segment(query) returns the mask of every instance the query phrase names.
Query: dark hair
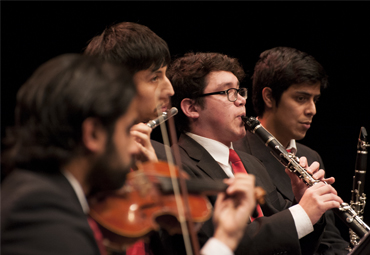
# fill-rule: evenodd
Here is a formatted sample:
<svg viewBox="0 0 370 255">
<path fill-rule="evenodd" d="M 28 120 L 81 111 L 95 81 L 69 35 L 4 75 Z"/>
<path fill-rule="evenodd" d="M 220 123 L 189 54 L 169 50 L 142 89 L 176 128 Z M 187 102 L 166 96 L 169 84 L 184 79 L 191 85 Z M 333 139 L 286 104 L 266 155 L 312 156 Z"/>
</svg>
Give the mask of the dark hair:
<svg viewBox="0 0 370 255">
<path fill-rule="evenodd" d="M 83 152 L 81 127 L 84 120 L 90 117 L 96 117 L 109 132 L 113 131 L 116 120 L 126 112 L 136 94 L 136 90 L 130 73 L 123 67 L 92 57 L 75 54 L 65 54 L 52 59 L 40 66 L 19 90 L 17 94 L 17 102 L 15 112 L 15 126 L 8 130 L 6 140 L 9 147 L 3 158 L 8 167 L 21 167 L 25 168 L 52 171 L 66 163 L 75 156 Z"/>
<path fill-rule="evenodd" d="M 272 95 L 278 106 L 282 93 L 294 84 L 306 83 L 310 85 L 313 85 L 320 81 L 321 88 L 326 88 L 328 83 L 328 79 L 324 69 L 321 64 L 316 61 L 314 57 L 306 53 L 293 48 L 285 47 L 277 47 L 265 51 L 260 54 L 260 57 L 255 66 L 252 78 L 253 82 L 252 95 L 252 99 L 255 113 L 259 116 L 263 115 L 265 107 L 262 92 L 263 88 L 268 87 L 272 88 Z"/>
<path fill-rule="evenodd" d="M 188 53 L 172 62 L 167 72 L 167 75 L 173 86 L 175 93 L 172 99 L 172 105 L 178 108 L 179 112 L 175 118 L 179 132 L 189 131 L 189 121 L 181 109 L 181 101 L 185 98 L 194 99 L 197 104 L 203 106 L 204 97 L 197 98 L 197 96 L 202 95 L 207 84 L 207 80 L 206 79 L 208 74 L 215 71 L 228 71 L 234 74 L 238 79 L 240 83 L 246 75 L 243 69 L 236 58 L 232 58 L 226 55 L 218 53 L 199 53 Z"/>
<path fill-rule="evenodd" d="M 84 54 L 97 56 L 107 60 L 126 65 L 127 67 L 133 74 L 139 71 L 147 69 L 151 67 L 156 70 L 163 66 L 167 66 L 170 62 L 171 58 L 167 43 L 146 26 L 130 22 L 120 22 L 122 23 L 115 24 L 105 29 L 101 35 L 93 37 L 85 49 Z"/>
</svg>

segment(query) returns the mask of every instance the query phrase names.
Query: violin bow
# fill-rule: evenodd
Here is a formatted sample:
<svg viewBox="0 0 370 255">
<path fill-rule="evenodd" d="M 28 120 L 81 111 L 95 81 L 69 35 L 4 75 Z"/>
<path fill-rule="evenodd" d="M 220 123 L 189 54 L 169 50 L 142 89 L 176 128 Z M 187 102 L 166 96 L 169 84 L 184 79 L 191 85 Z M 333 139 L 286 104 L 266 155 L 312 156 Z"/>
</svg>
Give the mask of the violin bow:
<svg viewBox="0 0 370 255">
<path fill-rule="evenodd" d="M 168 118 L 168 124 L 170 133 L 170 137 L 173 145 L 173 156 L 171 152 L 171 147 L 167 130 L 166 125 L 164 122 L 160 124 L 161 131 L 167 159 L 169 164 L 169 169 L 172 183 L 174 191 L 174 194 L 179 214 L 179 218 L 180 224 L 182 230 L 185 247 L 187 255 L 199 255 L 200 253 L 199 243 L 196 234 L 190 212 L 190 207 L 188 201 L 188 194 L 185 181 L 183 176 L 179 173 L 179 177 L 176 177 L 176 171 L 175 166 L 177 165 L 178 169 L 182 172 L 181 163 L 181 158 L 179 150 L 177 144 L 177 138 L 174 120 L 174 118 Z M 183 198 L 181 201 L 181 193 Z M 175 163 L 173 157 L 175 157 Z"/>
</svg>

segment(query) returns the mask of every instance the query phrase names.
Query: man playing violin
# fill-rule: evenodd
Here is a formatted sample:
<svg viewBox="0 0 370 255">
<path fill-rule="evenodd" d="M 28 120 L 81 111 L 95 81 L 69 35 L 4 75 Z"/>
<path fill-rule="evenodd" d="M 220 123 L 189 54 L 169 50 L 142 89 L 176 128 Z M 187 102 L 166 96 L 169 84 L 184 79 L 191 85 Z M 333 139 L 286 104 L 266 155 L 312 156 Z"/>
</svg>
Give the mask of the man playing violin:
<svg viewBox="0 0 370 255">
<path fill-rule="evenodd" d="M 9 149 L 5 151 L 2 158 L 11 171 L 4 179 L 1 189 L 1 246 L 3 254 L 101 254 L 87 219 L 89 209 L 86 197 L 101 191 L 119 189 L 124 182 L 131 166 L 133 156 L 139 151 L 130 133 L 130 128 L 135 124 L 138 117 L 136 94 L 136 88 L 128 71 L 124 68 L 90 57 L 73 54 L 67 54 L 52 59 L 39 67 L 20 89 L 18 93 L 15 114 L 15 125 L 7 137 Z"/>
<path fill-rule="evenodd" d="M 253 78 L 253 106 L 261 124 L 289 150 L 297 156 L 306 156 L 309 163 L 316 161 L 324 168 L 322 160 L 319 154 L 306 146 L 295 141 L 304 138 L 316 113 L 316 103 L 320 95 L 321 88 L 327 88 L 327 76 L 323 67 L 311 56 L 294 48 L 284 47 L 277 47 L 264 51 L 261 55 L 255 67 Z M 240 150 L 251 154 L 262 161 L 278 190 L 285 198 L 292 202 L 295 200 L 291 185 L 290 179 L 284 172 L 284 167 L 273 156 L 265 145 L 251 132 L 247 132 L 246 136 L 234 143 L 234 147 Z M 347 254 L 349 245 L 341 236 L 339 231 L 336 227 L 333 210 L 325 212 L 327 223 L 317 254 Z"/>
<path fill-rule="evenodd" d="M 99 192 L 119 189 L 123 184 L 132 165 L 134 156 L 141 152 L 130 133 L 132 126 L 140 120 L 138 106 L 140 102 L 132 76 L 125 67 L 92 57 L 75 54 L 66 54 L 52 59 L 39 67 L 20 89 L 18 93 L 15 115 L 15 124 L 6 137 L 8 149 L 2 154 L 3 166 L 10 170 L 3 181 L 1 189 L 1 250 L 5 254 L 106 254 L 104 248 L 93 230 L 96 226 L 87 216 L 89 209 L 87 198 Z M 215 207 L 213 219 L 216 229 L 214 237 L 202 251 L 202 254 L 214 254 L 212 248 L 223 254 L 229 254 L 238 244 L 249 216 L 255 206 L 254 191 L 254 177 L 242 175 L 234 180 L 224 180 L 229 186 L 226 192 L 219 195 Z M 229 217 L 234 221 L 221 221 Z"/>
<path fill-rule="evenodd" d="M 259 160 L 253 156 L 234 149 L 233 143 L 245 136 L 246 132 L 241 117 L 245 115 L 245 106 L 247 95 L 246 89 L 240 87 L 240 83 L 244 77 L 244 72 L 236 59 L 217 53 L 190 53 L 175 60 L 168 71 L 168 76 L 176 92 L 172 98 L 173 105 L 179 109 L 179 114 L 175 116 L 176 126 L 181 134 L 178 143 L 180 151 L 183 169 L 193 178 L 217 179 L 232 178 L 235 170 L 230 162 L 229 154 L 237 154 L 240 158 L 247 173 L 256 175 L 256 184 L 266 190 L 266 203 L 261 206 L 263 216 L 256 219 L 248 225 L 235 254 L 313 254 L 320 241 L 320 238 L 325 227 L 325 218 L 321 216 L 330 208 L 338 208 L 342 200 L 337 196 L 334 187 L 321 183 L 308 188 L 294 174 L 290 175 L 296 201 L 294 206 L 291 201 L 286 200 L 276 189 L 265 168 Z M 319 164 L 313 163 L 309 168 L 306 161 L 303 157 L 299 163 L 308 169 L 315 179 L 324 179 L 324 170 L 319 170 Z M 199 239 L 202 245 L 213 233 L 213 227 L 211 222 L 205 222 L 198 234 Z M 334 178 L 325 179 L 326 183 L 334 183 Z M 167 242 L 169 247 L 176 242 Z"/>
</svg>

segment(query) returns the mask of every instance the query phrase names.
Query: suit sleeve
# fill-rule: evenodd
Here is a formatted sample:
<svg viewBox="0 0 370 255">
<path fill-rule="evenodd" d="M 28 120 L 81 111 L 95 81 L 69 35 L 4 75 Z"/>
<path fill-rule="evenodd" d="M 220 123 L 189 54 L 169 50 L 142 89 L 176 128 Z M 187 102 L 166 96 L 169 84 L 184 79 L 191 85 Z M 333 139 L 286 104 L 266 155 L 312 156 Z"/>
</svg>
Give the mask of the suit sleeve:
<svg viewBox="0 0 370 255">
<path fill-rule="evenodd" d="M 325 230 L 323 234 L 321 242 L 316 253 L 314 254 L 333 255 L 344 255 L 348 254 L 349 243 L 343 239 L 339 230 L 336 226 L 335 221 L 335 216 L 332 210 L 330 210 L 325 213 L 326 225 Z M 305 146 L 300 145 L 299 149 L 300 155 L 306 155 L 309 164 L 315 161 L 320 162 L 320 168 L 325 169 L 323 161 L 320 155 L 315 151 Z"/>
</svg>

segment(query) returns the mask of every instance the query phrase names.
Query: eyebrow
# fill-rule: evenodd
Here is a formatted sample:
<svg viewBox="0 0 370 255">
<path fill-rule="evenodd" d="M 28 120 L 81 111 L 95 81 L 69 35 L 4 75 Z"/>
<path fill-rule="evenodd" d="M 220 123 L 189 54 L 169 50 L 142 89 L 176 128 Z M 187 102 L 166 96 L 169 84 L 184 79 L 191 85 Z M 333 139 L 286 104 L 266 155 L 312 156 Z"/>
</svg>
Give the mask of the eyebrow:
<svg viewBox="0 0 370 255">
<path fill-rule="evenodd" d="M 230 82 L 225 82 L 227 83 L 221 83 L 217 85 L 217 88 L 223 89 L 227 90 L 226 89 L 230 88 L 230 86 L 234 85 Z M 240 83 L 238 80 L 237 87 L 238 88 L 240 87 Z"/>
<path fill-rule="evenodd" d="M 309 93 L 305 91 L 295 91 L 295 94 L 300 94 L 310 96 L 318 97 L 322 94 L 321 93 L 319 94 L 315 94 Z"/>
</svg>

